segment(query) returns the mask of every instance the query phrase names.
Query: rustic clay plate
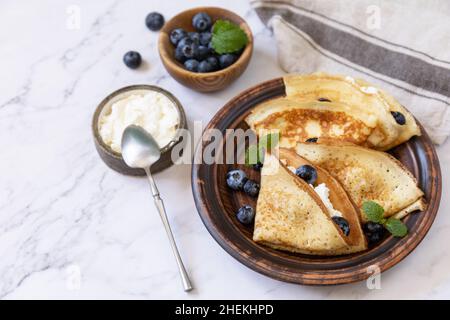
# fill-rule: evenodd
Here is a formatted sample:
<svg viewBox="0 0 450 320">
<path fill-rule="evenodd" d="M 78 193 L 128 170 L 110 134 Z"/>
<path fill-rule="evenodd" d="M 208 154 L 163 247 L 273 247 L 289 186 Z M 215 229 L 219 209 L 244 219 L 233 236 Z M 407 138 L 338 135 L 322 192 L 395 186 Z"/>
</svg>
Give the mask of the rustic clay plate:
<svg viewBox="0 0 450 320">
<path fill-rule="evenodd" d="M 242 165 L 210 164 L 201 163 L 192 165 L 192 188 L 196 205 L 203 223 L 214 238 L 227 252 L 243 264 L 255 271 L 282 281 L 310 285 L 330 285 L 354 282 L 366 279 L 373 273 L 375 265 L 382 272 L 392 267 L 408 255 L 422 240 L 430 228 L 437 213 L 441 195 L 441 174 L 438 159 L 433 145 L 426 132 L 422 129 L 423 134 L 389 151 L 412 172 L 419 182 L 420 188 L 424 191 L 428 206 L 427 211 L 410 214 L 404 221 L 408 225 L 409 233 L 405 238 L 387 237 L 377 245 L 361 253 L 335 257 L 321 257 L 283 252 L 252 242 L 253 227 L 245 227 L 236 220 L 235 213 L 242 204 L 249 204 L 255 207 L 257 201 L 241 192 L 232 192 L 226 185 L 225 177 L 228 169 L 240 167 L 253 179 L 259 181 L 259 173 Z M 282 79 L 278 78 L 253 87 L 234 98 L 219 111 L 208 125 L 207 129 L 216 128 L 223 132 L 227 129 L 249 128 L 243 120 L 253 107 L 266 100 L 285 95 L 285 87 Z M 202 143 L 204 148 L 211 140 L 206 135 Z M 201 159 L 201 149 L 197 146 L 196 159 Z M 219 152 L 225 153 L 225 149 Z"/>
</svg>

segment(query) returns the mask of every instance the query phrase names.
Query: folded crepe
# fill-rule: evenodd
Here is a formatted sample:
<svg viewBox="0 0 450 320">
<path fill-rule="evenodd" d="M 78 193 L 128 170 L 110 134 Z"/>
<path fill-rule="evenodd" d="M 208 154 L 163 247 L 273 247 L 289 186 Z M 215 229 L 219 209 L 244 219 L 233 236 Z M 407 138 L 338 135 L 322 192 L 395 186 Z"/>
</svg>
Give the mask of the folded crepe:
<svg viewBox="0 0 450 320">
<path fill-rule="evenodd" d="M 322 137 L 345 141 L 379 150 L 387 150 L 408 140 L 413 136 L 422 134 L 413 116 L 391 96 L 380 89 L 361 80 L 335 75 L 330 75 L 323 73 L 316 73 L 307 75 L 288 75 L 283 77 L 286 89 L 286 97 L 276 98 L 263 103 L 254 108 L 244 121 L 259 135 L 265 134 L 269 131 L 279 130 L 281 134 L 280 146 L 289 148 L 294 146 L 296 142 L 303 142 L 309 138 L 315 138 Z M 396 122 L 392 112 L 399 112 L 404 115 L 406 122 L 402 125 Z"/>
<path fill-rule="evenodd" d="M 304 101 L 325 100 L 333 102 L 337 102 L 346 104 L 352 108 L 364 107 L 369 112 L 377 117 L 378 121 L 377 127 L 368 138 L 365 145 L 368 147 L 381 150 L 387 150 L 408 140 L 413 136 L 422 134 L 413 116 L 393 97 L 375 86 L 360 79 L 355 79 L 338 75 L 332 75 L 324 73 L 315 73 L 307 75 L 288 75 L 284 77 L 284 81 L 286 88 L 286 94 L 289 98 Z M 404 115 L 406 122 L 402 125 L 396 122 L 391 112 L 399 112 Z"/>
<path fill-rule="evenodd" d="M 319 166 L 313 164 L 304 158 L 301 157 L 293 151 L 283 148 L 279 148 L 279 159 L 284 164 L 292 171 L 296 168 L 305 165 L 312 165 L 316 170 L 318 175 L 316 184 L 319 185 L 324 184 L 329 190 L 329 200 L 333 208 L 331 210 L 327 207 L 328 214 L 332 217 L 337 210 L 340 214 L 349 224 L 350 228 L 350 232 L 347 237 L 348 246 L 341 250 L 335 250 L 334 255 L 352 253 L 361 251 L 367 249 L 367 242 L 362 229 L 359 210 L 352 201 L 340 183 L 324 169 Z M 325 202 L 322 200 L 326 206 Z"/>
<path fill-rule="evenodd" d="M 362 204 L 366 201 L 375 201 L 383 207 L 385 217 L 393 216 L 401 218 L 414 211 L 425 209 L 426 204 L 423 198 L 424 194 L 420 189 L 414 176 L 396 159 L 387 153 L 374 150 L 351 144 L 323 139 L 319 139 L 316 143 L 298 143 L 295 150 L 298 154 L 314 164 L 327 170 L 343 187 L 352 200 L 360 210 L 361 220 L 367 220 L 362 211 Z"/>
<path fill-rule="evenodd" d="M 273 248 L 294 252 L 316 255 L 335 255 L 346 254 L 363 250 L 367 248 L 364 236 L 361 231 L 357 212 L 343 190 L 336 187 L 339 183 L 319 168 L 318 173 L 320 177 L 319 181 L 326 183 L 330 188 L 330 198 L 336 210 L 341 209 L 350 225 L 350 232 L 347 237 L 331 218 L 331 213 L 322 200 L 312 187 L 294 174 L 274 155 L 267 153 L 264 159 L 264 165 L 261 172 L 261 187 L 257 203 L 253 240 Z M 285 163 L 292 164 L 306 163 L 294 155 L 282 153 Z"/>
<path fill-rule="evenodd" d="M 377 125 L 377 117 L 369 113 L 365 108 L 358 106 L 350 107 L 346 104 L 330 102 L 312 101 L 299 101 L 285 97 L 268 100 L 253 109 L 246 119 L 247 123 L 260 137 L 272 131 L 277 131 L 281 132 L 280 147 L 293 148 L 297 142 L 302 142 L 311 137 L 325 137 L 348 141 L 358 144 L 365 144 Z"/>
</svg>

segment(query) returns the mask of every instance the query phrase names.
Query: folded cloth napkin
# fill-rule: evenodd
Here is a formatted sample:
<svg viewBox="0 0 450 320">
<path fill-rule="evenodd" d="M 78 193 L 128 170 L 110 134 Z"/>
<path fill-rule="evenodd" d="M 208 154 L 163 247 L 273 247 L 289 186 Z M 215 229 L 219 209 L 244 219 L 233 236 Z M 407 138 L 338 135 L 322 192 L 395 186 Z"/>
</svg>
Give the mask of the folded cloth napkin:
<svg viewBox="0 0 450 320">
<path fill-rule="evenodd" d="M 284 71 L 295 73 L 309 73 L 317 71 L 342 74 L 364 79 L 377 85 L 389 92 L 414 114 L 423 125 L 434 142 L 438 144 L 442 143 L 450 133 L 450 1 L 430 0 L 357 0 L 259 0 L 250 2 L 262 21 L 273 30 L 277 43 L 279 62 Z"/>
</svg>

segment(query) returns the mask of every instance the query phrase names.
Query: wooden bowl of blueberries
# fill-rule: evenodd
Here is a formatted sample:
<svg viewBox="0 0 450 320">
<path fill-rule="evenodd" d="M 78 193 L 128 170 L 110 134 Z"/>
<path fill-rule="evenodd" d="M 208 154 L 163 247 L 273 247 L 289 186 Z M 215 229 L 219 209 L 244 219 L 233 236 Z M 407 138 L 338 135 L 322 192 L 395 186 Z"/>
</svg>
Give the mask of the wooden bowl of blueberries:
<svg viewBox="0 0 450 320">
<path fill-rule="evenodd" d="M 242 74 L 248 66 L 253 50 L 253 38 L 250 28 L 242 18 L 236 14 L 225 9 L 214 7 L 200 7 L 187 10 L 180 13 L 167 22 L 161 30 L 159 41 L 159 53 L 163 64 L 172 77 L 180 83 L 188 87 L 201 92 L 209 92 L 221 90 L 230 84 Z"/>
</svg>

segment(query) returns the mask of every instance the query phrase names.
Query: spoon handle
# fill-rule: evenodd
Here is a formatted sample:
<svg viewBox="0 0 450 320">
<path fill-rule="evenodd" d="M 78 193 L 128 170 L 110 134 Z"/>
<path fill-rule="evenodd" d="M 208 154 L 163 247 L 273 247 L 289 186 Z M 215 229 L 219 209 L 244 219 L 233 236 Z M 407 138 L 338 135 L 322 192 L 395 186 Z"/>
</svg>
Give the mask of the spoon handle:
<svg viewBox="0 0 450 320">
<path fill-rule="evenodd" d="M 192 285 L 186 270 L 183 264 L 181 257 L 177 248 L 175 240 L 173 236 L 167 216 L 163 201 L 160 196 L 158 189 L 149 169 L 150 168 L 145 168 L 146 173 L 149 181 L 155 205 L 159 212 L 162 221 L 168 236 L 170 244 L 176 260 L 183 285 L 184 291 L 189 291 L 193 289 Z"/>
</svg>

